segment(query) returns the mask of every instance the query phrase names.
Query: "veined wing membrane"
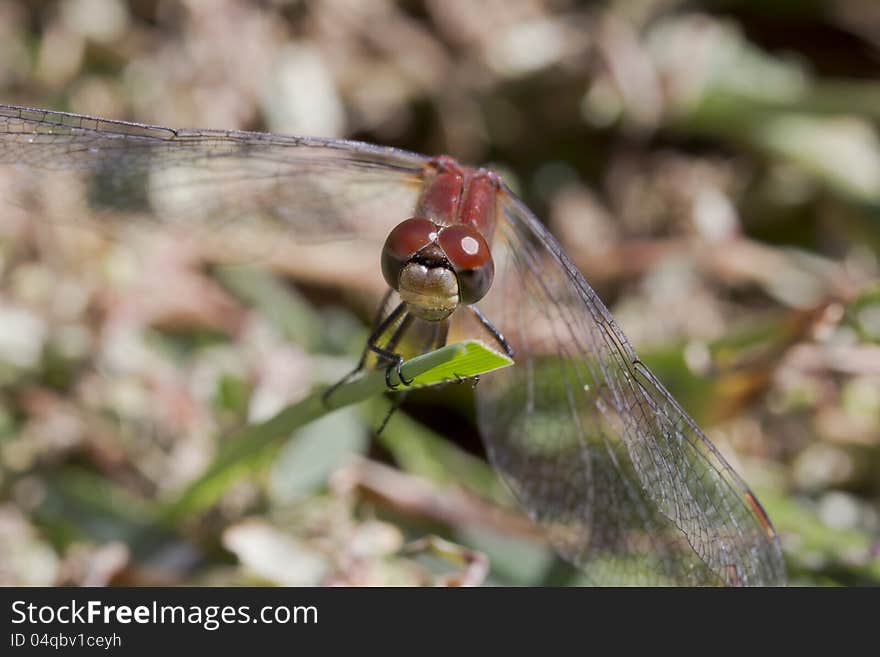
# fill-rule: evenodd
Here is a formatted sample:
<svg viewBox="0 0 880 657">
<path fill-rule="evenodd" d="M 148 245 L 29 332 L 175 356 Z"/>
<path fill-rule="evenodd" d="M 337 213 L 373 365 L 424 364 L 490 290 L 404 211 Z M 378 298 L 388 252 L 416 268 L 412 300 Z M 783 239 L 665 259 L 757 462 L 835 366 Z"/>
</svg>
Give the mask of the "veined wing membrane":
<svg viewBox="0 0 880 657">
<path fill-rule="evenodd" d="M 349 141 L 291 137 L 235 131 L 180 130 L 31 109 L 0 105 L 0 174 L 14 181 L 3 194 L 5 202 L 62 222 L 108 224 L 156 221 L 204 230 L 206 234 L 227 233 L 236 240 L 235 249 L 245 248 L 244 231 L 260 232 L 285 241 L 307 244 L 353 239 L 375 246 L 376 259 L 388 231 L 412 211 L 420 191 L 426 158 L 402 151 Z M 53 212 L 48 196 L 64 199 Z"/>
<path fill-rule="evenodd" d="M 477 389 L 479 422 L 491 460 L 508 481 L 524 507 L 544 526 L 560 552 L 583 568 L 587 576 L 599 583 L 702 585 L 773 585 L 785 583 L 785 571 L 777 538 L 755 498 L 707 438 L 641 362 L 599 298 L 532 213 L 511 194 L 503 194 L 494 249 L 496 268 L 494 287 L 480 306 L 516 349 L 517 366 L 487 376 Z"/>
<path fill-rule="evenodd" d="M 684 584 L 778 584 L 784 581 L 782 558 L 773 530 L 752 494 L 697 427 L 642 364 L 592 289 L 529 210 L 505 190 L 500 196 L 500 212 L 494 244 L 495 282 L 480 308 L 516 348 L 516 366 L 487 376 L 477 389 L 479 422 L 491 458 L 525 506 L 545 527 L 559 550 L 597 581 Z M 375 262 L 389 230 L 414 210 L 428 159 L 409 153 L 350 142 L 219 131 L 183 131 L 0 105 L 0 182 L 6 210 L 19 207 L 67 222 L 93 221 L 99 223 L 156 221 L 219 230 L 268 229 L 286 241 L 302 244 L 353 239 Z M 240 251 L 246 242 L 236 239 L 231 250 Z"/>
</svg>

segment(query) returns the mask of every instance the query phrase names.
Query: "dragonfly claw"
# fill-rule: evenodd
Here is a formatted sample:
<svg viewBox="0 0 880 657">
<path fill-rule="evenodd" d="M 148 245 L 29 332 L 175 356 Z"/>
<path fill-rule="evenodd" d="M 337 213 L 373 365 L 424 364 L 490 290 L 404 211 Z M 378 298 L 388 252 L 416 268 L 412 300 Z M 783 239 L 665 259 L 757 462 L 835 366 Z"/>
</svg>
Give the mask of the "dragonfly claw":
<svg viewBox="0 0 880 657">
<path fill-rule="evenodd" d="M 472 377 L 462 377 L 456 373 L 452 373 L 455 378 L 455 384 L 458 385 L 463 384 L 468 378 L 472 378 L 472 389 L 476 389 L 477 385 L 480 380 L 480 376 L 476 375 Z"/>
<path fill-rule="evenodd" d="M 397 360 L 386 368 L 385 375 L 385 380 L 387 388 L 391 390 L 396 390 L 401 383 L 404 386 L 410 386 L 413 382 L 415 378 L 407 379 L 402 373 L 401 368 L 404 362 L 403 358 L 398 358 Z M 392 384 L 390 378 L 392 369 L 396 372 L 399 384 Z"/>
</svg>

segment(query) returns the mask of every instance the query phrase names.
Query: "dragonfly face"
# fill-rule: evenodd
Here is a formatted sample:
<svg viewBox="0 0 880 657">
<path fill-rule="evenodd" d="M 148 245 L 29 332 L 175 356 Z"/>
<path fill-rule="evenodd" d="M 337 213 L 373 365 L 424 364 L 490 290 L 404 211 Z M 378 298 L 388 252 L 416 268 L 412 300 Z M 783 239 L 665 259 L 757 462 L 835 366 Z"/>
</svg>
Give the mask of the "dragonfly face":
<svg viewBox="0 0 880 657">
<path fill-rule="evenodd" d="M 439 226 L 426 219 L 415 217 L 401 223 L 391 232 L 384 246 L 382 256 L 382 271 L 387 284 L 400 294 L 401 299 L 415 316 L 428 321 L 439 321 L 448 318 L 457 308 L 460 303 L 470 305 L 482 299 L 490 288 L 494 273 L 494 266 L 489 247 L 482 235 L 474 228 L 466 224 Z"/>
<path fill-rule="evenodd" d="M 409 258 L 401 269 L 396 284 L 391 286 L 399 293 L 402 300 L 416 317 L 429 321 L 439 321 L 448 318 L 459 305 L 459 286 L 454 272 L 443 252 L 436 244 L 430 244 Z"/>
<path fill-rule="evenodd" d="M 311 276 L 325 260 L 319 250 L 358 242 L 350 257 L 382 255 L 382 274 L 401 300 L 384 327 L 391 336 L 381 356 L 393 359 L 394 342 L 409 323 L 424 321 L 440 330 L 426 348 L 455 335 L 457 317 L 473 314 L 508 352 L 516 351 L 515 365 L 485 376 L 475 391 L 477 422 L 491 463 L 562 556 L 579 566 L 595 584 L 776 585 L 785 583 L 785 567 L 777 535 L 757 499 L 706 436 L 636 354 L 614 318 L 544 225 L 492 172 L 462 168 L 449 158 L 434 158 L 361 143 L 231 131 L 177 130 L 0 104 L 0 174 L 13 182 L 0 188 L 5 212 L 37 205 L 33 213 L 52 214 L 54 198 L 66 199 L 63 216 L 85 217 L 98 224 L 119 221 L 233 228 L 248 225 L 268 229 L 299 250 Z M 352 279 L 358 282 L 373 273 L 363 266 Z"/>
</svg>

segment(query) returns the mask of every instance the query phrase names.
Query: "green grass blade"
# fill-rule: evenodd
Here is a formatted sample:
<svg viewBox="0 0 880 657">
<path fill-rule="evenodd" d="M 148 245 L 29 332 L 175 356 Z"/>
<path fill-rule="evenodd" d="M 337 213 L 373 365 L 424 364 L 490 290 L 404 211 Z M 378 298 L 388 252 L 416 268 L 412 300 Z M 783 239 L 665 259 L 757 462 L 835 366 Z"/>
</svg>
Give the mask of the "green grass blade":
<svg viewBox="0 0 880 657">
<path fill-rule="evenodd" d="M 270 448 L 276 447 L 296 429 L 336 409 L 365 400 L 386 391 L 385 370 L 380 370 L 366 375 L 350 383 L 340 386 L 326 402 L 322 398 L 323 390 L 314 393 L 297 403 L 287 407 L 266 421 L 246 427 L 228 439 L 204 474 L 164 507 L 160 516 L 164 524 L 173 525 L 186 516 L 199 512 L 217 501 L 234 482 L 260 465 L 269 453 Z M 473 340 L 452 344 L 406 361 L 400 369 L 404 378 L 413 380 L 413 386 L 425 386 L 479 375 L 512 364 L 511 359 L 489 348 L 481 342 Z M 393 386 L 401 384 L 393 367 L 388 378 Z"/>
</svg>

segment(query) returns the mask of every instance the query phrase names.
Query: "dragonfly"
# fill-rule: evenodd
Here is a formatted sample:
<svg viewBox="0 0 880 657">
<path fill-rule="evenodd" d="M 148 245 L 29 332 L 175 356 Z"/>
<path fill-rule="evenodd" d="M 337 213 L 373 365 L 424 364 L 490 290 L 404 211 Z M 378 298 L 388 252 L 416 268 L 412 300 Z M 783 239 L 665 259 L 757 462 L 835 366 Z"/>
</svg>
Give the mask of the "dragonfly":
<svg viewBox="0 0 880 657">
<path fill-rule="evenodd" d="M 485 375 L 474 391 L 477 423 L 490 462 L 558 553 L 595 584 L 634 585 L 767 586 L 786 584 L 786 573 L 779 538 L 758 499 L 698 426 L 639 357 L 614 318 L 547 228 L 494 172 L 460 166 L 454 160 L 353 141 L 222 130 L 185 130 L 0 104 L 0 180 L 13 181 L 0 189 L 1 206 L 50 215 L 72 223 L 203 226 L 233 236 L 244 226 L 276 234 L 282 252 L 307 253 L 319 264 L 326 249 L 355 247 L 375 262 L 362 276 L 383 276 L 395 300 L 384 327 L 370 338 L 379 363 L 400 364 L 396 341 L 418 323 L 432 336 L 421 345 L 424 350 L 477 329 L 514 357 L 514 365 Z"/>
</svg>

